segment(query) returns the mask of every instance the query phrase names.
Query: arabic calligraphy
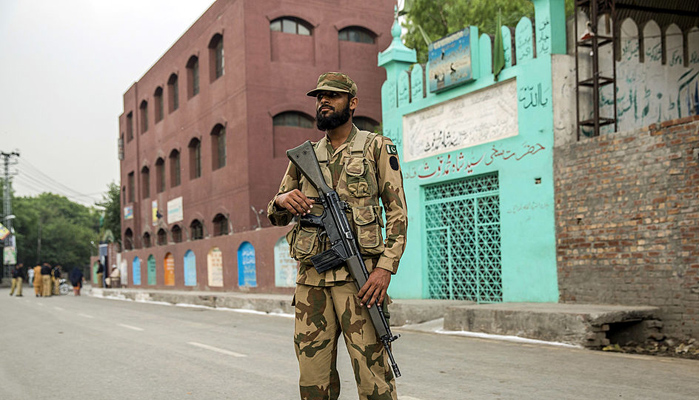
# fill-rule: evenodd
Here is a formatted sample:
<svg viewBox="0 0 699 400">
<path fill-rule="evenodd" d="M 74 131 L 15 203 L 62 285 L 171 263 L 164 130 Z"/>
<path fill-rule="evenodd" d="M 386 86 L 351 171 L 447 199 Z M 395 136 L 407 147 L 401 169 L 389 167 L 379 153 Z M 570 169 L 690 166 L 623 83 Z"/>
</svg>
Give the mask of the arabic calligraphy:
<svg viewBox="0 0 699 400">
<path fill-rule="evenodd" d="M 540 209 L 547 210 L 551 208 L 551 204 L 538 202 L 531 202 L 529 203 L 516 205 L 507 211 L 508 214 L 516 214 L 523 211 L 531 211 Z"/>
<path fill-rule="evenodd" d="M 435 178 L 462 173 L 469 175 L 473 173 L 479 165 L 489 166 L 498 159 L 507 160 L 512 159 L 518 161 L 529 155 L 533 155 L 546 148 L 539 143 L 532 145 L 524 144 L 522 145 L 522 151 L 515 151 L 500 149 L 495 146 L 492 147 L 492 151 L 484 153 L 478 158 L 467 160 L 467 156 L 463 151 L 456 154 L 449 154 L 437 156 L 436 161 L 430 160 L 425 161 L 418 165 L 403 170 L 405 180 L 417 178 L 420 179 L 426 179 Z"/>
<path fill-rule="evenodd" d="M 521 146 L 527 151 L 522 152 L 518 152 L 507 150 L 502 150 L 497 148 L 493 145 L 492 151 L 488 158 L 490 160 L 485 162 L 485 165 L 488 166 L 492 164 L 497 158 L 501 158 L 504 160 L 508 160 L 513 158 L 517 161 L 521 160 L 528 155 L 534 155 L 540 151 L 545 149 L 545 147 L 539 143 L 533 145 L 529 145 L 525 143 Z"/>
<path fill-rule="evenodd" d="M 518 99 L 525 109 L 532 107 L 539 107 L 537 106 L 545 107 L 549 102 L 549 95 L 545 92 L 550 92 L 550 88 L 543 89 L 541 83 L 538 83 L 536 89 L 534 86 L 528 85 L 521 88 L 520 93 Z"/>
<path fill-rule="evenodd" d="M 538 29 L 539 33 L 537 36 L 538 42 L 538 54 L 541 55 L 550 53 L 550 47 L 549 43 L 550 35 L 549 37 L 550 29 L 550 22 L 548 18 L 545 18 L 542 22 Z"/>
</svg>

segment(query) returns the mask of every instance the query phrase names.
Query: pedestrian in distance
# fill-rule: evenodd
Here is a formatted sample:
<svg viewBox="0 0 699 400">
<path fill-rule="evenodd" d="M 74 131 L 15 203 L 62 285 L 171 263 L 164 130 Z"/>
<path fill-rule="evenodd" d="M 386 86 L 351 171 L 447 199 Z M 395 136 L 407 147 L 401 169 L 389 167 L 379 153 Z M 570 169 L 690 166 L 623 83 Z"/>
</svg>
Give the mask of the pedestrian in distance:
<svg viewBox="0 0 699 400">
<path fill-rule="evenodd" d="M 82 270 L 78 267 L 74 267 L 70 273 L 69 278 L 73 287 L 73 291 L 75 296 L 80 296 L 80 291 L 82 287 L 83 283 L 84 277 Z"/>
<path fill-rule="evenodd" d="M 56 265 L 52 270 L 52 281 L 53 295 L 60 295 L 59 287 L 61 275 L 61 267 L 60 265 Z"/>
<path fill-rule="evenodd" d="M 33 286 L 34 278 L 34 273 L 35 273 L 33 268 L 28 268 L 27 274 L 28 276 L 28 282 L 30 286 Z"/>
<path fill-rule="evenodd" d="M 16 297 L 23 297 L 22 293 L 23 273 L 22 269 L 24 265 L 20 263 L 16 265 L 12 272 L 11 277 L 12 277 L 11 284 L 11 290 L 10 295 L 11 297 L 14 293 L 16 289 L 17 291 Z"/>
<path fill-rule="evenodd" d="M 99 288 L 104 287 L 104 266 L 100 260 L 96 274 L 96 275 L 98 286 Z"/>
<path fill-rule="evenodd" d="M 113 266 L 109 276 L 106 280 L 107 284 L 107 287 L 112 288 L 118 288 L 120 285 L 120 273 L 119 269 L 115 266 Z"/>
<path fill-rule="evenodd" d="M 50 297 L 52 292 L 52 269 L 49 263 L 44 263 L 41 268 L 41 275 L 42 283 L 41 281 L 42 293 L 42 297 Z"/>
<path fill-rule="evenodd" d="M 317 128 L 327 134 L 313 145 L 325 181 L 349 207 L 347 214 L 369 276 L 365 285 L 358 290 L 346 264 L 318 273 L 309 258 L 328 249 L 327 238 L 318 227 L 307 228 L 297 223 L 288 235 L 291 256 L 300 262 L 294 300 L 296 320 L 294 342 L 299 365 L 301 398 L 310 400 L 339 398 L 340 380 L 336 366 L 338 338 L 343 335 L 351 360 L 360 399 L 397 400 L 394 375 L 389 365 L 387 353 L 370 320 L 368 307 L 383 307 L 387 315 L 387 291 L 392 274 L 396 273 L 406 243 L 407 213 L 401 170 L 395 145 L 387 137 L 358 129 L 353 123 L 353 115 L 358 105 L 357 86 L 347 74 L 333 72 L 320 75 L 315 88 L 306 94 L 315 98 Z M 322 215 L 323 209 L 316 201 L 319 192 L 299 172 L 294 164 L 290 162 L 277 194 L 268 205 L 268 217 L 274 226 L 288 225 L 295 216 Z M 385 209 L 387 241 L 381 238 L 383 219 L 380 201 Z"/>
<path fill-rule="evenodd" d="M 40 297 L 42 294 L 42 277 L 41 273 L 42 269 L 42 266 L 38 265 L 37 265 L 33 268 L 34 274 L 34 279 L 33 283 L 35 295 L 36 297 Z"/>
</svg>

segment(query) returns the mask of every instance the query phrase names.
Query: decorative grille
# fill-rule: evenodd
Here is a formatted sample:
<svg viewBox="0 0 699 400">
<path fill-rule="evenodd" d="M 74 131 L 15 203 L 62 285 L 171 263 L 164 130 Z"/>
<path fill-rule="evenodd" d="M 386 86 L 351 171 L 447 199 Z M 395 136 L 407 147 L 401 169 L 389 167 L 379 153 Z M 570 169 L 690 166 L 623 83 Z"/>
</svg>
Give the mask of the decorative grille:
<svg viewBox="0 0 699 400">
<path fill-rule="evenodd" d="M 499 196 L 499 181 L 497 172 L 476 177 L 425 187 L 427 241 L 428 287 L 430 298 L 468 300 L 480 302 L 502 302 L 501 251 Z"/>
</svg>

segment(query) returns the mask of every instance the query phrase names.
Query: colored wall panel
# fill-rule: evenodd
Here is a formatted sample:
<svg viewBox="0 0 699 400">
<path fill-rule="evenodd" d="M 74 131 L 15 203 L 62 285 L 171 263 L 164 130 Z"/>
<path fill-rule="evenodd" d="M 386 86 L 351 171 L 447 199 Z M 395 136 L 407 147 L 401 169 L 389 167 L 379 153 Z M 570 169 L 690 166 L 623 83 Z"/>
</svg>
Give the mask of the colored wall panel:
<svg viewBox="0 0 699 400">
<path fill-rule="evenodd" d="M 141 283 L 141 261 L 139 257 L 135 257 L 132 263 L 132 268 L 133 284 L 137 286 L 142 284 Z"/>
<path fill-rule="evenodd" d="M 174 256 L 169 252 L 164 259 L 164 284 L 168 286 L 175 286 L 175 263 Z"/>
<path fill-rule="evenodd" d="M 184 260 L 184 276 L 185 286 L 196 286 L 197 282 L 196 267 L 196 257 L 193 251 L 189 250 L 185 253 Z"/>
<path fill-rule="evenodd" d="M 241 287 L 257 287 L 255 255 L 255 248 L 248 242 L 243 242 L 239 248 L 238 253 L 238 285 Z"/>
</svg>

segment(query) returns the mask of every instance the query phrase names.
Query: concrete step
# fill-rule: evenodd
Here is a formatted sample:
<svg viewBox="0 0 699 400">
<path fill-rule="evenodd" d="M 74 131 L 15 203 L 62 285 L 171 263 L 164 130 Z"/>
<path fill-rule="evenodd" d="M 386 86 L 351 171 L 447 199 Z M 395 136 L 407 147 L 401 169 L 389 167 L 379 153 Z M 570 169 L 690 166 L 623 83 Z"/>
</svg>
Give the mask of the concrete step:
<svg viewBox="0 0 699 400">
<path fill-rule="evenodd" d="M 496 304 L 465 304 L 447 307 L 444 324 L 444 330 L 477 332 L 501 335 L 516 336 L 533 339 L 571 344 L 591 348 L 596 348 L 614 343 L 624 344 L 631 341 L 641 343 L 650 338 L 660 340 L 663 336 L 661 332 L 662 324 L 657 317 L 659 311 L 658 307 L 640 306 L 599 305 L 546 303 L 498 303 Z"/>
</svg>

